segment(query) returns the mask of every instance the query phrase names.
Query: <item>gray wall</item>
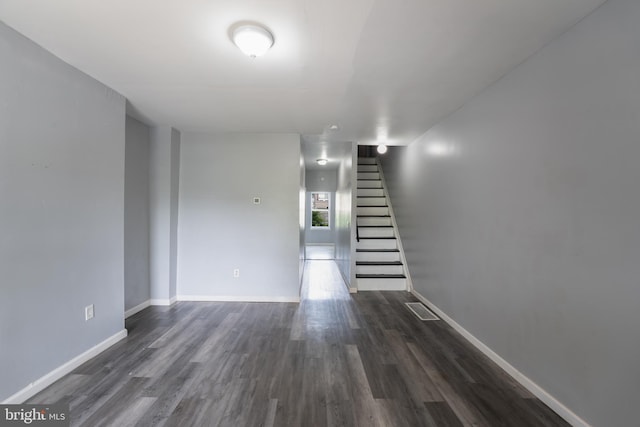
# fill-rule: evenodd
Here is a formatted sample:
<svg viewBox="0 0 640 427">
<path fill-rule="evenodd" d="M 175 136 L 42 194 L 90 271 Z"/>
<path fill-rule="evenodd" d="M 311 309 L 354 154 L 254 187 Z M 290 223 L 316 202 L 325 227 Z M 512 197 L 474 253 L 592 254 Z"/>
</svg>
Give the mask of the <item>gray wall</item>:
<svg viewBox="0 0 640 427">
<path fill-rule="evenodd" d="M 172 128 L 171 131 L 171 144 L 170 148 L 171 152 L 170 171 L 171 169 L 170 182 L 170 220 L 169 224 L 170 242 L 169 248 L 170 258 L 169 294 L 172 299 L 177 295 L 177 262 L 178 240 L 178 223 L 179 201 L 180 156 L 181 134 L 177 130 Z"/>
<path fill-rule="evenodd" d="M 406 148 L 392 148 L 384 160 L 384 168 L 415 288 L 503 358 L 592 425 L 625 427 L 637 423 L 640 347 L 640 190 L 640 77 L 640 1 L 610 0 L 563 36 L 553 42 Z"/>
<path fill-rule="evenodd" d="M 176 298 L 177 266 L 177 245 L 178 203 L 180 156 L 180 134 L 173 128 L 162 126 L 152 128 L 150 134 L 150 282 L 151 302 L 155 304 L 166 304 Z"/>
<path fill-rule="evenodd" d="M 306 170 L 304 156 L 302 152 L 303 142 L 300 136 L 299 176 L 298 212 L 299 234 L 299 248 L 298 252 L 299 258 L 299 279 L 300 291 L 302 286 L 304 269 L 305 255 L 305 216 L 306 208 L 305 204 L 306 196 Z"/>
<path fill-rule="evenodd" d="M 355 289 L 355 230 L 352 229 L 351 224 L 355 223 L 356 207 L 356 197 L 351 197 L 356 190 L 357 178 L 357 147 L 355 143 L 345 143 L 344 152 L 338 168 L 337 179 L 337 190 L 335 200 L 335 234 L 336 249 L 335 252 L 335 260 L 346 284 L 350 288 Z"/>
<path fill-rule="evenodd" d="M 184 133 L 182 137 L 180 191 L 178 266 L 178 294 L 182 296 L 239 299 L 292 300 L 299 298 L 299 290 L 300 156 L 300 140 L 297 134 L 239 134 L 219 135 Z M 234 278 L 232 271 L 240 268 L 240 278 Z M 261 197 L 261 205 L 253 204 L 253 197 Z"/>
<path fill-rule="evenodd" d="M 149 127 L 133 118 L 126 116 L 125 178 L 124 250 L 125 296 L 125 311 L 150 300 L 149 253 L 149 159 L 150 131 Z"/>
<path fill-rule="evenodd" d="M 308 169 L 306 173 L 306 188 L 308 192 L 313 191 L 319 191 L 336 192 L 338 184 L 337 181 L 338 177 L 337 173 L 337 169 Z"/>
<path fill-rule="evenodd" d="M 0 402 L 37 379 L 108 338 L 123 331 L 124 325 L 124 193 L 125 101 L 122 96 L 63 62 L 0 22 L 0 195 L 0 273 Z M 84 319 L 84 306 L 95 304 L 95 318 L 87 323 Z"/>
</svg>

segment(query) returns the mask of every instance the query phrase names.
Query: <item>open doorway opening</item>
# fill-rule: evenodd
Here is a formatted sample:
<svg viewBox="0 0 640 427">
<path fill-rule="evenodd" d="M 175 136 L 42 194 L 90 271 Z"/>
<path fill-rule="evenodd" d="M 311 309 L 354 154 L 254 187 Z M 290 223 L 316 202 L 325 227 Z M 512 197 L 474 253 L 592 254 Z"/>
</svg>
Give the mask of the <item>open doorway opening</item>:
<svg viewBox="0 0 640 427">
<path fill-rule="evenodd" d="M 328 191 L 325 187 L 325 191 L 308 191 L 306 199 L 305 255 L 305 259 L 310 260 L 331 260 L 335 259 L 335 211 L 334 207 L 335 203 L 335 191 Z"/>
</svg>

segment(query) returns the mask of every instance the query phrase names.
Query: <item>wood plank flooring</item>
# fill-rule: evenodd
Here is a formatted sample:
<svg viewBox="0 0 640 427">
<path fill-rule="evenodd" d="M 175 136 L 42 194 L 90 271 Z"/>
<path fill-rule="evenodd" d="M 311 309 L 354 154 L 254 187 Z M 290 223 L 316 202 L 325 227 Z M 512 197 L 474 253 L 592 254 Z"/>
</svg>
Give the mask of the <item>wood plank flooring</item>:
<svg viewBox="0 0 640 427">
<path fill-rule="evenodd" d="M 406 292 L 364 292 L 348 295 L 333 261 L 307 261 L 302 303 L 228 303 L 180 302 L 171 307 L 150 307 L 127 320 L 128 337 L 32 398 L 29 403 L 69 403 L 74 426 L 408 426 L 568 426 L 563 420 L 480 353 L 442 321 L 420 321 L 404 306 L 404 302 L 416 300 Z"/>
</svg>

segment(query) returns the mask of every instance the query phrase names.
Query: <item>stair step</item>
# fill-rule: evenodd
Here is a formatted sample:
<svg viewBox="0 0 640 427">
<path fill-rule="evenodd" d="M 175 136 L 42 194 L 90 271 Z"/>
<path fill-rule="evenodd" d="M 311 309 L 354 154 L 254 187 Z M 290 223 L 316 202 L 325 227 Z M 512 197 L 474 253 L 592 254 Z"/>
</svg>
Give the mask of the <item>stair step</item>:
<svg viewBox="0 0 640 427">
<path fill-rule="evenodd" d="M 356 255 L 356 262 L 400 262 L 400 254 L 398 250 L 374 251 L 361 251 L 357 250 Z"/>
<path fill-rule="evenodd" d="M 393 249 L 370 249 L 362 248 L 358 248 L 357 247 L 356 252 L 399 252 L 399 250 L 397 248 Z"/>
<path fill-rule="evenodd" d="M 361 188 L 357 189 L 357 196 L 358 198 L 363 197 L 384 197 L 384 192 L 382 188 Z"/>
<path fill-rule="evenodd" d="M 406 276 L 403 274 L 356 274 L 356 278 L 377 279 L 406 279 Z"/>
<path fill-rule="evenodd" d="M 403 291 L 407 290 L 407 278 L 387 278 L 383 279 L 377 278 L 356 278 L 358 291 Z"/>
<path fill-rule="evenodd" d="M 379 227 L 391 227 L 392 225 L 391 218 L 387 216 L 378 217 L 376 216 L 371 217 L 369 216 L 357 217 L 357 222 L 358 226 L 363 227 L 370 227 L 368 226 L 374 227 L 378 226 Z"/>
<path fill-rule="evenodd" d="M 405 271 L 402 264 L 358 264 L 356 266 L 356 275 L 386 276 L 403 275 Z"/>
<path fill-rule="evenodd" d="M 397 240 L 394 238 L 361 238 L 356 244 L 357 248 L 362 249 L 397 249 Z"/>
<path fill-rule="evenodd" d="M 358 165 L 365 165 L 377 164 L 376 159 L 375 157 L 359 157 L 358 160 Z"/>
<path fill-rule="evenodd" d="M 357 183 L 357 187 L 358 189 L 371 188 L 382 188 L 382 182 L 379 180 L 358 180 Z"/>
<path fill-rule="evenodd" d="M 378 172 L 378 168 L 377 165 L 371 164 L 373 165 L 362 164 L 358 164 L 357 171 L 360 172 Z"/>
<path fill-rule="evenodd" d="M 403 265 L 401 261 L 358 261 L 357 260 L 356 265 Z"/>
<path fill-rule="evenodd" d="M 358 172 L 357 175 L 357 179 L 360 180 L 380 180 L 380 176 L 379 172 Z"/>
<path fill-rule="evenodd" d="M 395 238 L 395 229 L 391 226 L 385 226 L 381 227 L 377 226 L 358 226 L 358 234 L 359 238 Z"/>
<path fill-rule="evenodd" d="M 370 196 L 362 197 L 358 196 L 357 199 L 357 206 L 387 206 L 387 202 L 385 197 L 378 197 Z"/>
<path fill-rule="evenodd" d="M 368 207 L 356 207 L 356 214 L 359 216 L 389 216 L 389 208 L 386 206 L 376 206 L 372 207 L 366 206 Z"/>
</svg>

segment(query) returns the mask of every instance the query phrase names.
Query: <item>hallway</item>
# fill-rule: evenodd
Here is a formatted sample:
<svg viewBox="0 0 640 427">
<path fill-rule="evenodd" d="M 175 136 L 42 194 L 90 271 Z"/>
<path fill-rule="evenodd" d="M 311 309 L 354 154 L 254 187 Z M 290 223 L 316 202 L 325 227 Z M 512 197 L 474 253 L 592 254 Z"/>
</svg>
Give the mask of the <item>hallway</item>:
<svg viewBox="0 0 640 427">
<path fill-rule="evenodd" d="M 180 302 L 171 307 L 151 307 L 127 319 L 128 337 L 31 399 L 30 403 L 69 403 L 73 425 L 100 426 L 259 426 L 563 426 L 567 424 L 479 353 L 442 321 L 421 322 L 402 303 L 414 299 L 406 292 L 364 292 L 354 295 L 348 294 L 334 261 L 306 262 L 301 303 L 266 303 Z"/>
</svg>

